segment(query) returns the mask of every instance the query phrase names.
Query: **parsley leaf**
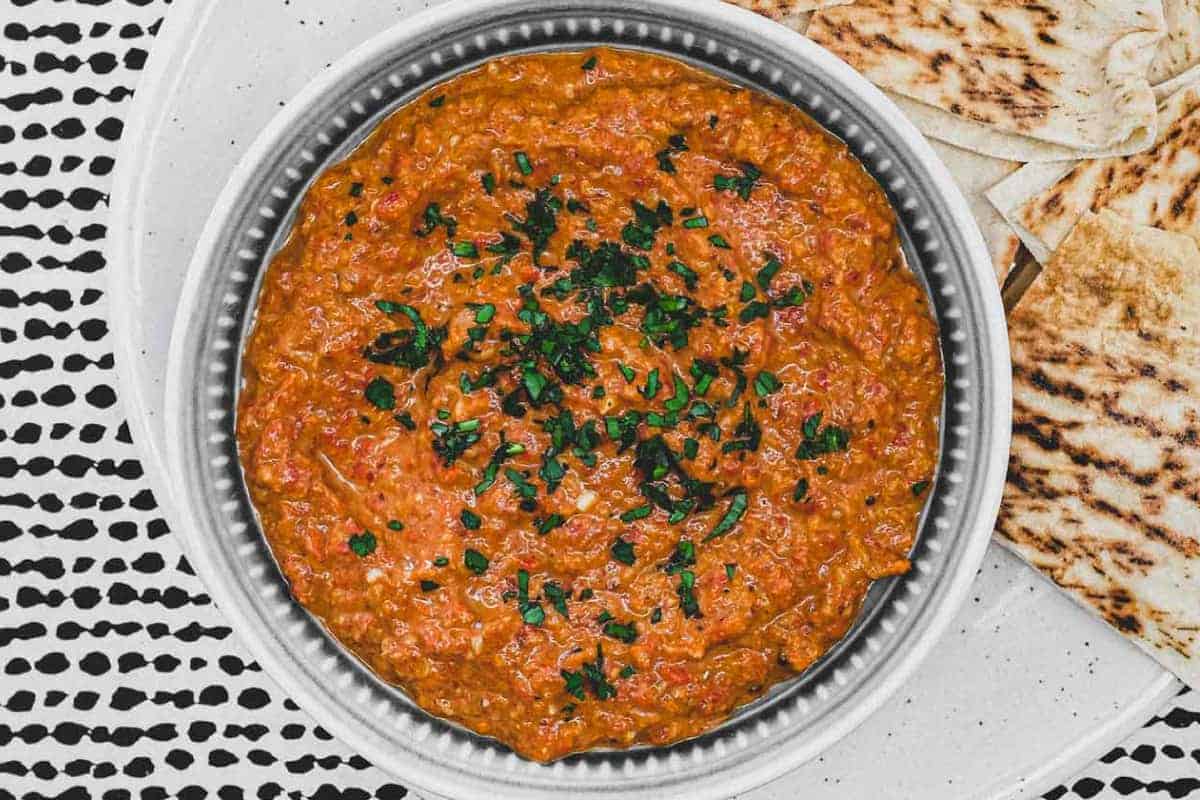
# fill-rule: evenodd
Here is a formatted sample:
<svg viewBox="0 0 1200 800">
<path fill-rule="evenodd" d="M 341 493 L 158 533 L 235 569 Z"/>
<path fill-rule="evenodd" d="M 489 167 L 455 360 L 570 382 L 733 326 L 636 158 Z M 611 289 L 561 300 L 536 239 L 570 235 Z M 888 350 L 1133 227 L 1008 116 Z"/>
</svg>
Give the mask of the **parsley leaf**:
<svg viewBox="0 0 1200 800">
<path fill-rule="evenodd" d="M 772 373 L 766 370 L 764 370 L 759 373 L 754 382 L 755 393 L 761 398 L 763 398 L 779 390 L 782 386 L 782 382 Z"/>
<path fill-rule="evenodd" d="M 822 414 L 818 412 L 805 420 L 802 429 L 804 439 L 797 448 L 795 457 L 800 460 L 811 460 L 823 455 L 848 449 L 849 442 L 851 435 L 847 429 L 831 425 L 821 428 Z"/>
<path fill-rule="evenodd" d="M 628 566 L 632 566 L 636 560 L 633 543 L 625 540 L 621 537 L 618 537 L 611 547 L 610 551 L 613 559 Z"/>
<path fill-rule="evenodd" d="M 604 625 L 603 630 L 604 634 L 610 637 L 621 641 L 626 644 L 632 644 L 637 638 L 636 624 L 632 622 L 626 623 L 609 622 Z"/>
<path fill-rule="evenodd" d="M 762 174 L 760 170 L 752 164 L 744 163 L 740 166 L 741 175 L 733 175 L 719 174 L 714 177 L 714 187 L 719 191 L 731 190 L 736 192 L 739 197 L 744 200 L 750 199 L 752 189 Z"/>
<path fill-rule="evenodd" d="M 433 449 L 442 459 L 445 466 L 450 467 L 468 449 L 479 441 L 481 437 L 478 420 L 469 420 L 450 424 L 440 421 L 431 424 L 431 429 L 434 434 Z"/>
<path fill-rule="evenodd" d="M 362 533 L 351 535 L 348 540 L 348 546 L 353 553 L 360 557 L 365 557 L 371 554 L 376 550 L 377 542 L 375 535 L 370 530 L 364 530 Z"/>
<path fill-rule="evenodd" d="M 718 523 L 709 534 L 705 537 L 704 541 L 709 541 L 724 535 L 731 531 L 744 515 L 748 507 L 747 493 L 745 489 L 738 488 L 731 492 L 732 499 L 729 508 Z"/>
<path fill-rule="evenodd" d="M 365 399 L 381 410 L 390 410 L 395 408 L 394 388 L 390 381 L 382 377 L 376 377 L 367 386 L 364 392 Z"/>
<path fill-rule="evenodd" d="M 487 570 L 490 563 L 488 558 L 481 553 L 473 549 L 467 548 L 464 553 L 464 565 L 476 575 L 482 575 Z"/>
</svg>

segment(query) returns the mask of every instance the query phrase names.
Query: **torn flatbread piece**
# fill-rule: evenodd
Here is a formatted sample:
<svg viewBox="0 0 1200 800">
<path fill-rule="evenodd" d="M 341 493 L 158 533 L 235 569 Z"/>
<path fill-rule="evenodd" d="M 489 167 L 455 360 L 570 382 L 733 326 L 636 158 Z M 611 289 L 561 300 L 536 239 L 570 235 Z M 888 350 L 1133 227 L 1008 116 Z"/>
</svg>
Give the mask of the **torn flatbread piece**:
<svg viewBox="0 0 1200 800">
<path fill-rule="evenodd" d="M 1200 82 L 1175 92 L 1159 109 L 1158 137 L 1152 149 L 1125 157 L 1064 164 L 1039 164 L 1025 166 L 990 190 L 986 196 L 1015 229 L 1036 259 L 1043 264 L 1084 213 L 1107 208 L 1132 222 L 1187 234 L 1200 241 Z"/>
<path fill-rule="evenodd" d="M 1163 0 L 1166 34 L 1160 42 L 1149 72 L 1149 81 L 1156 86 L 1175 78 L 1200 63 L 1200 0 Z"/>
<path fill-rule="evenodd" d="M 1093 610 L 1192 687 L 1200 686 L 1200 340 L 1200 250 L 1192 238 L 1128 222 L 1109 211 L 1084 216 L 1009 318 L 1014 380 L 1014 429 L 1006 490 L 996 530 L 1000 541 L 1043 572 L 1081 604 Z"/>
<path fill-rule="evenodd" d="M 803 33 L 807 27 L 812 12 L 824 8 L 849 4 L 855 0 L 725 0 L 732 4 L 758 13 L 793 29 Z"/>
<path fill-rule="evenodd" d="M 814 15 L 806 34 L 842 58 L 880 87 L 907 100 L 901 107 L 927 136 L 997 158 L 1029 162 L 1094 158 L 1143 150 L 1154 139 L 1155 103 L 1147 74 L 1165 27 L 1161 0 L 1048 0 L 1042 3 L 994 0 L 860 0 L 853 5 L 824 10 Z"/>
<path fill-rule="evenodd" d="M 934 140 L 931 144 L 959 186 L 975 217 L 988 248 L 998 283 L 1002 284 L 1014 262 L 1019 244 L 1019 239 L 1005 219 L 987 199 L 984 193 L 1020 167 L 1019 163 L 985 156 Z"/>
</svg>

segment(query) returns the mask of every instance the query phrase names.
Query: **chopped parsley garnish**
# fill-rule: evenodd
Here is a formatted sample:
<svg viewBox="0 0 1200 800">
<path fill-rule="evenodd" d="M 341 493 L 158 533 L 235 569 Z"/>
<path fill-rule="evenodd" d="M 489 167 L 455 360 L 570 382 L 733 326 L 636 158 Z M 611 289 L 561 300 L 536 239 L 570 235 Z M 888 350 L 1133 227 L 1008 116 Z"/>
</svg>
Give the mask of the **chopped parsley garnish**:
<svg viewBox="0 0 1200 800">
<path fill-rule="evenodd" d="M 699 441 L 690 437 L 685 439 L 683 447 L 683 453 L 685 458 L 692 460 L 697 457 L 699 450 Z"/>
<path fill-rule="evenodd" d="M 592 56 L 585 60 L 581 66 L 581 69 L 585 71 L 590 71 L 594 69 L 597 65 L 597 56 Z"/>
<path fill-rule="evenodd" d="M 694 359 L 690 368 L 689 372 L 695 382 L 694 391 L 696 395 L 703 396 L 707 393 L 712 381 L 716 378 L 719 373 L 719 368 L 717 364 L 703 359 Z"/>
<path fill-rule="evenodd" d="M 656 607 L 651 614 L 650 620 L 652 624 L 656 624 L 660 622 L 662 618 L 662 611 L 661 607 Z"/>
<path fill-rule="evenodd" d="M 581 700 L 585 700 L 584 679 L 582 674 L 578 672 L 572 672 L 565 670 L 561 670 L 561 674 L 564 680 L 567 693 Z"/>
<path fill-rule="evenodd" d="M 752 164 L 745 163 L 740 166 L 741 175 L 731 175 L 719 174 L 714 177 L 713 186 L 719 191 L 731 190 L 736 192 L 741 199 L 746 200 L 750 199 L 752 189 L 755 184 L 762 174 L 760 170 Z"/>
<path fill-rule="evenodd" d="M 469 420 L 450 424 L 440 421 L 431 424 L 431 429 L 434 434 L 433 449 L 441 458 L 445 466 L 450 467 L 468 449 L 479 441 L 481 437 L 478 420 Z"/>
<path fill-rule="evenodd" d="M 802 478 L 798 480 L 792 494 L 792 498 L 794 502 L 803 502 L 807 497 L 809 489 L 809 484 L 807 480 Z"/>
<path fill-rule="evenodd" d="M 495 306 L 490 303 L 476 306 L 475 322 L 482 325 L 488 324 L 493 318 L 495 314 Z"/>
<path fill-rule="evenodd" d="M 621 537 L 618 537 L 611 547 L 610 551 L 613 559 L 623 564 L 630 566 L 634 564 L 636 560 L 633 543 L 625 540 Z"/>
<path fill-rule="evenodd" d="M 517 151 L 514 155 L 515 162 L 521 174 L 527 176 L 532 174 L 534 170 L 529 158 L 527 154 L 523 151 Z"/>
<path fill-rule="evenodd" d="M 360 557 L 365 557 L 371 554 L 376 550 L 377 542 L 375 535 L 370 530 L 365 530 L 358 534 L 354 534 L 349 537 L 348 542 L 348 546 L 353 553 Z"/>
<path fill-rule="evenodd" d="M 657 395 L 660 385 L 659 370 L 656 368 L 651 370 L 648 375 L 646 383 L 643 388 L 639 389 L 639 393 L 647 399 L 652 399 Z"/>
<path fill-rule="evenodd" d="M 635 380 L 636 374 L 633 369 L 618 361 L 617 365 L 618 369 L 621 373 L 627 383 L 631 383 Z"/>
<path fill-rule="evenodd" d="M 739 300 L 743 302 L 748 302 L 754 299 L 756 295 L 756 291 L 754 285 L 748 281 L 743 281 L 739 294 Z"/>
<path fill-rule="evenodd" d="M 675 174 L 677 170 L 671 158 L 672 155 L 689 150 L 688 149 L 685 138 L 683 134 L 675 134 L 668 138 L 668 146 L 656 153 L 659 169 L 668 174 Z"/>
<path fill-rule="evenodd" d="M 687 404 L 690 399 L 690 390 L 681 377 L 675 375 L 673 379 L 674 389 L 674 395 L 665 401 L 664 406 L 668 411 L 677 412 L 682 410 Z"/>
<path fill-rule="evenodd" d="M 519 569 L 517 575 L 517 590 L 518 610 L 524 623 L 539 626 L 545 621 L 545 613 L 538 601 L 531 601 L 529 594 L 529 573 L 523 569 Z"/>
<path fill-rule="evenodd" d="M 912 484 L 910 487 L 914 497 L 918 497 L 927 489 L 930 484 L 930 481 L 920 481 Z"/>
<path fill-rule="evenodd" d="M 617 695 L 617 690 L 607 681 L 604 670 L 604 658 L 601 645 L 597 643 L 595 662 L 586 662 L 583 666 L 583 672 L 592 691 L 599 700 L 614 699 Z"/>
<path fill-rule="evenodd" d="M 779 390 L 782 386 L 782 382 L 772 373 L 766 370 L 764 370 L 759 373 L 754 382 L 754 388 L 756 393 L 760 398 L 764 398 L 769 395 Z"/>
<path fill-rule="evenodd" d="M 648 517 L 652 512 L 653 508 L 649 505 L 644 505 L 629 510 L 621 514 L 619 518 L 623 523 L 628 523 Z"/>
<path fill-rule="evenodd" d="M 618 673 L 619 677 L 626 680 L 636 674 L 636 668 L 632 665 L 625 665 Z"/>
<path fill-rule="evenodd" d="M 687 346 L 690 329 L 697 326 L 708 315 L 704 308 L 699 307 L 693 299 L 685 295 L 661 295 L 651 284 L 641 284 L 628 292 L 625 296 L 626 301 L 644 306 L 645 312 L 640 328 L 656 345 L 661 346 L 669 342 L 675 350 Z"/>
<path fill-rule="evenodd" d="M 851 434 L 847 429 L 831 425 L 821 428 L 822 414 L 819 412 L 804 420 L 802 431 L 804 439 L 797 448 L 796 458 L 802 460 L 811 460 L 823 455 L 846 450 L 848 446 Z"/>
<path fill-rule="evenodd" d="M 631 246 L 643 250 L 649 250 L 653 247 L 656 233 L 660 228 L 672 225 L 673 215 L 669 207 L 665 201 L 660 200 L 656 208 L 652 209 L 635 200 L 632 204 L 635 216 L 634 220 L 626 224 L 622 230 L 622 239 Z"/>
<path fill-rule="evenodd" d="M 540 259 L 557 227 L 556 215 L 562 209 L 561 201 L 551 193 L 549 189 L 545 188 L 537 190 L 534 198 L 526 203 L 526 216 L 523 220 L 511 215 L 505 215 L 509 222 L 517 232 L 526 236 L 531 242 L 534 264 L 540 266 Z"/>
<path fill-rule="evenodd" d="M 706 216 L 701 215 L 699 216 L 695 216 L 682 220 L 682 227 L 689 229 L 695 229 L 708 228 L 709 222 Z"/>
<path fill-rule="evenodd" d="M 440 362 L 441 354 L 440 345 L 445 336 L 445 330 L 441 328 L 430 330 L 413 306 L 385 300 L 376 301 L 376 308 L 389 316 L 400 313 L 412 322 L 413 328 L 382 333 L 365 349 L 364 356 L 370 361 L 415 369 L 419 369 L 429 364 L 431 355 Z"/>
<path fill-rule="evenodd" d="M 525 449 L 524 445 L 503 441 L 503 432 L 500 446 L 495 450 L 491 459 L 484 471 L 484 478 L 474 488 L 474 492 L 477 496 L 482 494 L 494 484 L 500 468 L 504 461 L 513 456 L 523 453 Z"/>
<path fill-rule="evenodd" d="M 546 581 L 543 586 L 543 594 L 560 615 L 569 620 L 569 614 L 567 603 L 571 593 L 564 590 L 555 581 Z"/>
<path fill-rule="evenodd" d="M 769 315 L 770 308 L 766 303 L 756 300 L 747 304 L 741 311 L 738 318 L 742 324 L 748 324 L 754 320 L 760 318 L 767 318 Z"/>
<path fill-rule="evenodd" d="M 631 410 L 619 416 L 604 417 L 605 431 L 611 441 L 619 442 L 618 453 L 623 452 L 636 442 L 637 427 L 641 420 L 639 412 Z"/>
<path fill-rule="evenodd" d="M 469 509 L 464 508 L 460 513 L 460 520 L 464 526 L 469 530 L 476 530 L 480 528 L 482 521 L 481 517 L 473 512 Z"/>
<path fill-rule="evenodd" d="M 450 248 L 454 255 L 460 258 L 479 258 L 479 253 L 477 246 L 472 242 L 465 242 L 461 241 L 452 243 Z"/>
<path fill-rule="evenodd" d="M 677 260 L 673 260 L 667 265 L 668 269 L 677 274 L 684 280 L 685 285 L 688 290 L 694 290 L 697 285 L 699 276 L 695 271 L 691 269 L 685 264 Z"/>
<path fill-rule="evenodd" d="M 411 432 L 417 428 L 415 420 L 412 417 L 408 411 L 393 416 L 393 418 Z"/>
<path fill-rule="evenodd" d="M 439 589 L 442 585 L 432 580 L 424 579 L 420 581 L 420 587 L 423 592 L 430 592 Z"/>
<path fill-rule="evenodd" d="M 429 203 L 422 214 L 422 226 L 415 231 L 418 237 L 426 237 L 433 233 L 438 227 L 445 227 L 447 239 L 453 239 L 457 232 L 457 223 L 456 218 L 442 215 L 439 203 Z"/>
<path fill-rule="evenodd" d="M 726 563 L 724 566 L 727 579 L 731 581 L 734 577 L 736 572 L 737 564 L 735 563 Z"/>
<path fill-rule="evenodd" d="M 488 172 L 481 175 L 481 184 L 487 194 L 490 195 L 494 194 L 496 186 L 496 179 L 494 173 Z"/>
<path fill-rule="evenodd" d="M 637 633 L 635 623 L 631 622 L 627 623 L 619 623 L 610 621 L 605 624 L 603 628 L 604 634 L 610 637 L 618 640 L 626 644 L 632 644 L 637 638 Z"/>
<path fill-rule="evenodd" d="M 554 513 L 544 519 L 534 520 L 534 525 L 535 529 L 539 535 L 543 535 L 547 534 L 552 530 L 564 524 L 566 520 L 561 514 Z"/>
<path fill-rule="evenodd" d="M 443 95 L 439 95 L 430 100 L 429 105 L 430 107 L 437 108 L 441 107 L 445 101 L 446 97 L 443 93 Z"/>
<path fill-rule="evenodd" d="M 782 266 L 781 262 L 773 256 L 768 254 L 767 261 L 763 268 L 758 271 L 756 275 L 756 281 L 761 289 L 765 292 L 769 292 L 771 281 L 781 268 Z"/>
<path fill-rule="evenodd" d="M 719 234 L 713 234 L 708 237 L 708 241 L 715 247 L 722 249 L 731 249 L 731 246 L 723 236 Z"/>
<path fill-rule="evenodd" d="M 729 453 L 743 451 L 756 452 L 761 442 L 761 427 L 753 417 L 749 403 L 744 403 L 742 419 L 734 431 L 734 435 L 738 438 L 725 443 L 722 447 L 722 453 Z"/>
<path fill-rule="evenodd" d="M 394 531 L 399 532 L 404 530 L 404 524 L 399 520 L 393 519 L 388 521 L 387 526 L 388 529 Z"/>
<path fill-rule="evenodd" d="M 566 691 L 573 696 L 580 700 L 585 700 L 585 686 L 600 701 L 616 698 L 617 690 L 606 678 L 604 668 L 604 658 L 601 645 L 597 642 L 596 653 L 596 658 L 594 662 L 585 662 L 582 666 L 582 672 L 576 672 L 561 670 L 560 673 L 564 680 Z"/>
<path fill-rule="evenodd" d="M 363 184 L 360 182 L 353 182 L 349 190 L 349 195 L 353 197 L 357 197 L 361 196 L 363 188 Z"/>
<path fill-rule="evenodd" d="M 507 263 L 520 252 L 520 240 L 515 236 L 506 232 L 500 232 L 501 241 L 491 244 L 485 246 L 485 251 L 493 255 L 502 256 L 498 267 Z"/>
<path fill-rule="evenodd" d="M 390 410 L 395 408 L 394 386 L 386 378 L 376 377 L 366 387 L 364 393 L 365 399 L 380 410 Z"/>
<path fill-rule="evenodd" d="M 490 562 L 486 556 L 476 550 L 468 548 L 464 553 L 464 565 L 476 575 L 482 575 L 488 568 Z"/>
<path fill-rule="evenodd" d="M 536 509 L 537 488 L 529 482 L 521 472 L 512 468 L 506 467 L 504 471 L 505 475 L 513 485 L 515 491 L 521 499 L 520 506 L 522 510 L 531 511 Z"/>
<path fill-rule="evenodd" d="M 676 547 L 669 559 L 663 567 L 666 574 L 671 575 L 677 574 L 688 567 L 696 564 L 694 543 L 687 539 L 682 539 L 677 542 Z"/>
<path fill-rule="evenodd" d="M 748 507 L 747 493 L 745 489 L 738 488 L 733 490 L 729 493 L 732 498 L 728 509 L 710 533 L 705 537 L 704 541 L 709 541 L 729 533 L 744 515 Z"/>
<path fill-rule="evenodd" d="M 686 617 L 691 618 L 697 618 L 702 616 L 697 598 L 694 593 L 695 575 L 691 570 L 684 570 L 679 573 L 680 581 L 676 591 L 680 601 L 680 607 Z"/>
<path fill-rule="evenodd" d="M 552 455 L 548 455 L 543 457 L 543 464 L 539 471 L 538 475 L 546 483 L 547 494 L 553 494 L 561 483 L 566 473 L 566 468 L 556 456 Z"/>
<path fill-rule="evenodd" d="M 446 567 L 449 563 L 449 559 L 444 556 L 438 556 L 432 562 L 434 566 L 439 567 Z"/>
<path fill-rule="evenodd" d="M 344 224 L 347 226 L 353 226 L 357 224 L 358 220 L 358 217 L 355 211 L 350 211 L 345 215 L 344 220 Z"/>
<path fill-rule="evenodd" d="M 709 114 L 708 122 L 710 129 L 715 129 L 718 123 L 719 119 L 718 115 L 714 114 Z"/>
</svg>

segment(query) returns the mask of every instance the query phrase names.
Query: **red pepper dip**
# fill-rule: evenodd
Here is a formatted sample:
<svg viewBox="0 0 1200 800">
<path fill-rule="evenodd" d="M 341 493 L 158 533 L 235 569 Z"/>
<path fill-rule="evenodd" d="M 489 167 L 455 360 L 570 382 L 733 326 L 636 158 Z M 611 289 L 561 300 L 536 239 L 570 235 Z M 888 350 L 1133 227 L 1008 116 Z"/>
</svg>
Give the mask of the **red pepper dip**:
<svg viewBox="0 0 1200 800">
<path fill-rule="evenodd" d="M 247 482 L 267 537 L 296 598 L 381 677 L 400 686 L 422 707 L 544 762 L 587 748 L 669 743 L 705 732 L 770 687 L 811 665 L 850 629 L 872 580 L 903 573 L 936 459 L 942 379 L 937 333 L 924 293 L 904 263 L 888 199 L 844 145 L 789 105 L 659 56 L 602 49 L 499 59 L 441 85 L 391 115 L 353 155 L 321 175 L 306 197 L 289 241 L 269 266 L 246 356 L 237 430 Z"/>
</svg>

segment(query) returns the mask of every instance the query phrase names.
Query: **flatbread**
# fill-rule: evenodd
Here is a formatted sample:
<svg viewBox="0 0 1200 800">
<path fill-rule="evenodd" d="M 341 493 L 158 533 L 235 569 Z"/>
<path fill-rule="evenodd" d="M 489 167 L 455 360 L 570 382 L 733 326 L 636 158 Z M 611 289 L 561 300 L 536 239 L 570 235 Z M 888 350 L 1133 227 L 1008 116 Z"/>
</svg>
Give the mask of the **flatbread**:
<svg viewBox="0 0 1200 800">
<path fill-rule="evenodd" d="M 1160 42 L 1149 72 L 1149 79 L 1152 84 L 1161 84 L 1174 78 L 1200 63 L 1200 0 L 1163 0 L 1166 35 Z"/>
<path fill-rule="evenodd" d="M 1161 0 L 1048 0 L 1039 4 L 1017 0 L 859 0 L 854 5 L 820 11 L 813 18 L 806 35 L 837 54 L 879 86 L 908 100 L 901 106 L 927 136 L 997 158 L 1030 162 L 1099 157 L 1137 152 L 1154 139 L 1155 105 L 1147 74 L 1165 27 Z"/>
<path fill-rule="evenodd" d="M 986 193 L 988 198 L 1016 230 L 1035 258 L 1043 264 L 1085 211 L 1107 208 L 1133 222 L 1191 235 L 1200 241 L 1200 81 L 1176 92 L 1160 106 L 1157 141 L 1151 149 L 1127 157 L 1062 164 L 1037 164 L 1024 167 Z"/>
<path fill-rule="evenodd" d="M 1019 168 L 1020 163 L 992 158 L 936 141 L 931 141 L 932 146 L 955 179 L 974 215 L 986 242 L 998 282 L 1002 285 L 1014 262 L 1019 244 L 1019 238 L 1004 218 L 986 198 L 985 192 Z"/>
<path fill-rule="evenodd" d="M 812 12 L 819 9 L 852 3 L 856 0 L 725 0 L 734 5 L 754 11 L 802 33 L 807 28 Z"/>
<path fill-rule="evenodd" d="M 1200 688 L 1200 341 L 1200 250 L 1190 237 L 1130 223 L 1108 211 L 1084 216 L 1009 318 L 1014 380 L 1014 432 L 1005 497 L 997 525 L 998 540 L 1033 565 L 1083 605 L 1097 613 L 1188 684 Z"/>
</svg>

